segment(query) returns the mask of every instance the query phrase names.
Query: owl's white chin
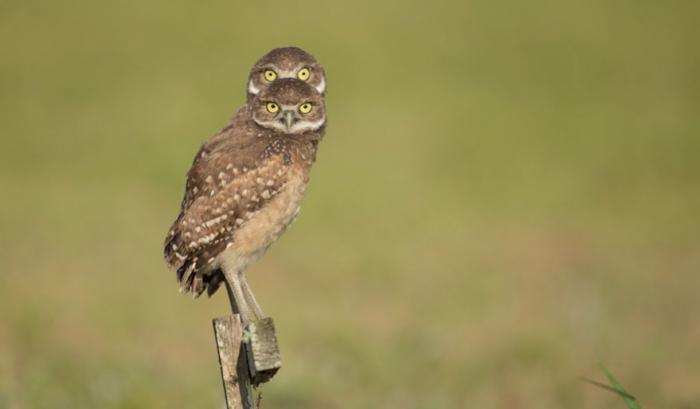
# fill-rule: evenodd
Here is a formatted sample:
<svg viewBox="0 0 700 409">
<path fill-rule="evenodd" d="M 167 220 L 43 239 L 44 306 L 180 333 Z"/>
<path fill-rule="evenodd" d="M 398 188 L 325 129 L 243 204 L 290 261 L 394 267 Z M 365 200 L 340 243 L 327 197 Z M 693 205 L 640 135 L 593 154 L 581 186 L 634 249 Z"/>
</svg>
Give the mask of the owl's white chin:
<svg viewBox="0 0 700 409">
<path fill-rule="evenodd" d="M 316 121 L 300 121 L 292 125 L 290 129 L 290 133 L 300 133 L 319 130 L 325 123 L 326 120 L 324 115 L 324 117 Z"/>
</svg>

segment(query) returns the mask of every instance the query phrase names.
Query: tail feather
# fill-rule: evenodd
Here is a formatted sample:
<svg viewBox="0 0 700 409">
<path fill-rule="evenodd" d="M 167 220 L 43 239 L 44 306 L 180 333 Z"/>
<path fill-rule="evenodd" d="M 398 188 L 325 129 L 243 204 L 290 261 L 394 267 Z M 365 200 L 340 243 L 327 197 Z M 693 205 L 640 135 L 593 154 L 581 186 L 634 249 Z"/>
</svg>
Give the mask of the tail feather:
<svg viewBox="0 0 700 409">
<path fill-rule="evenodd" d="M 193 294 L 193 298 L 195 299 L 199 297 L 204 291 L 206 286 L 205 286 L 204 282 L 203 277 L 202 275 L 196 274 L 192 280 L 191 291 Z"/>
<path fill-rule="evenodd" d="M 196 266 L 196 259 L 191 261 L 188 265 L 184 265 L 178 269 L 176 274 L 177 278 L 180 283 L 181 290 L 183 289 L 187 289 L 191 286 L 191 282 L 192 274 Z"/>
<path fill-rule="evenodd" d="M 212 274 L 211 278 L 207 284 L 207 293 L 208 297 L 211 297 L 218 289 L 220 285 L 223 281 L 225 279 L 222 272 L 218 270 L 213 274 Z"/>
</svg>

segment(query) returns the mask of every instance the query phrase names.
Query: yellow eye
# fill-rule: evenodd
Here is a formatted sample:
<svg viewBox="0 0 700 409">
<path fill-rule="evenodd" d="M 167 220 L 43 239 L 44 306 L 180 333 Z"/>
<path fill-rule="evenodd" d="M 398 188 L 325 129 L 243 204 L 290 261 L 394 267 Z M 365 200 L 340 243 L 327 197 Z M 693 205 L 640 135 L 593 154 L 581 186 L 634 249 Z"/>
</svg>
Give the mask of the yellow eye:
<svg viewBox="0 0 700 409">
<path fill-rule="evenodd" d="M 309 103 L 304 103 L 299 107 L 299 111 L 304 114 L 305 114 L 309 113 L 312 109 L 312 105 Z"/>
<path fill-rule="evenodd" d="M 264 72 L 264 76 L 266 80 L 270 82 L 274 81 L 277 77 L 277 74 L 272 70 L 269 69 Z"/>
<path fill-rule="evenodd" d="M 297 73 L 297 77 L 301 80 L 306 81 L 310 76 L 310 70 L 307 68 L 303 68 Z"/>
<path fill-rule="evenodd" d="M 279 106 L 275 103 L 274 102 L 270 102 L 266 104 L 267 111 L 271 113 L 275 113 L 279 110 Z"/>
</svg>

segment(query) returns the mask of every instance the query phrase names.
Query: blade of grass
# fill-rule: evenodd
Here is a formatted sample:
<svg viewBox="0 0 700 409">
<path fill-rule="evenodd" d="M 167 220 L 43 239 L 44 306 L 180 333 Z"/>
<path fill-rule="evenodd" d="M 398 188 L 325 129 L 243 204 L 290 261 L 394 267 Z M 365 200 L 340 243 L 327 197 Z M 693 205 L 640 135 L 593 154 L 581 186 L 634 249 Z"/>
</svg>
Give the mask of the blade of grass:
<svg viewBox="0 0 700 409">
<path fill-rule="evenodd" d="M 624 391 L 619 390 L 616 388 L 608 385 L 588 378 L 582 377 L 581 379 L 585 382 L 595 386 L 612 392 L 632 399 L 636 398 L 632 395 Z"/>
<path fill-rule="evenodd" d="M 641 407 L 633 396 L 627 392 L 625 390 L 622 386 L 608 370 L 601 364 L 599 366 L 608 379 L 612 386 L 604 389 L 613 391 L 619 395 L 624 401 L 628 409 L 641 409 Z M 596 381 L 595 385 L 600 386 Z"/>
</svg>

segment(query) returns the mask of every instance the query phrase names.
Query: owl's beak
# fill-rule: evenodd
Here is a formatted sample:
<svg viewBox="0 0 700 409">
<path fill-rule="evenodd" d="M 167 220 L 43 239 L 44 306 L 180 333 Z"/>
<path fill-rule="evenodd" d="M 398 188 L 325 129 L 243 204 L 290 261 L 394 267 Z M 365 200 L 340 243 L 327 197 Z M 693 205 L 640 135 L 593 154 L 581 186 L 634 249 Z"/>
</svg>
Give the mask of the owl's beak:
<svg viewBox="0 0 700 409">
<path fill-rule="evenodd" d="M 289 110 L 291 111 L 286 111 L 282 114 L 284 114 L 284 119 L 287 130 L 289 131 L 296 120 L 294 111 Z"/>
</svg>

